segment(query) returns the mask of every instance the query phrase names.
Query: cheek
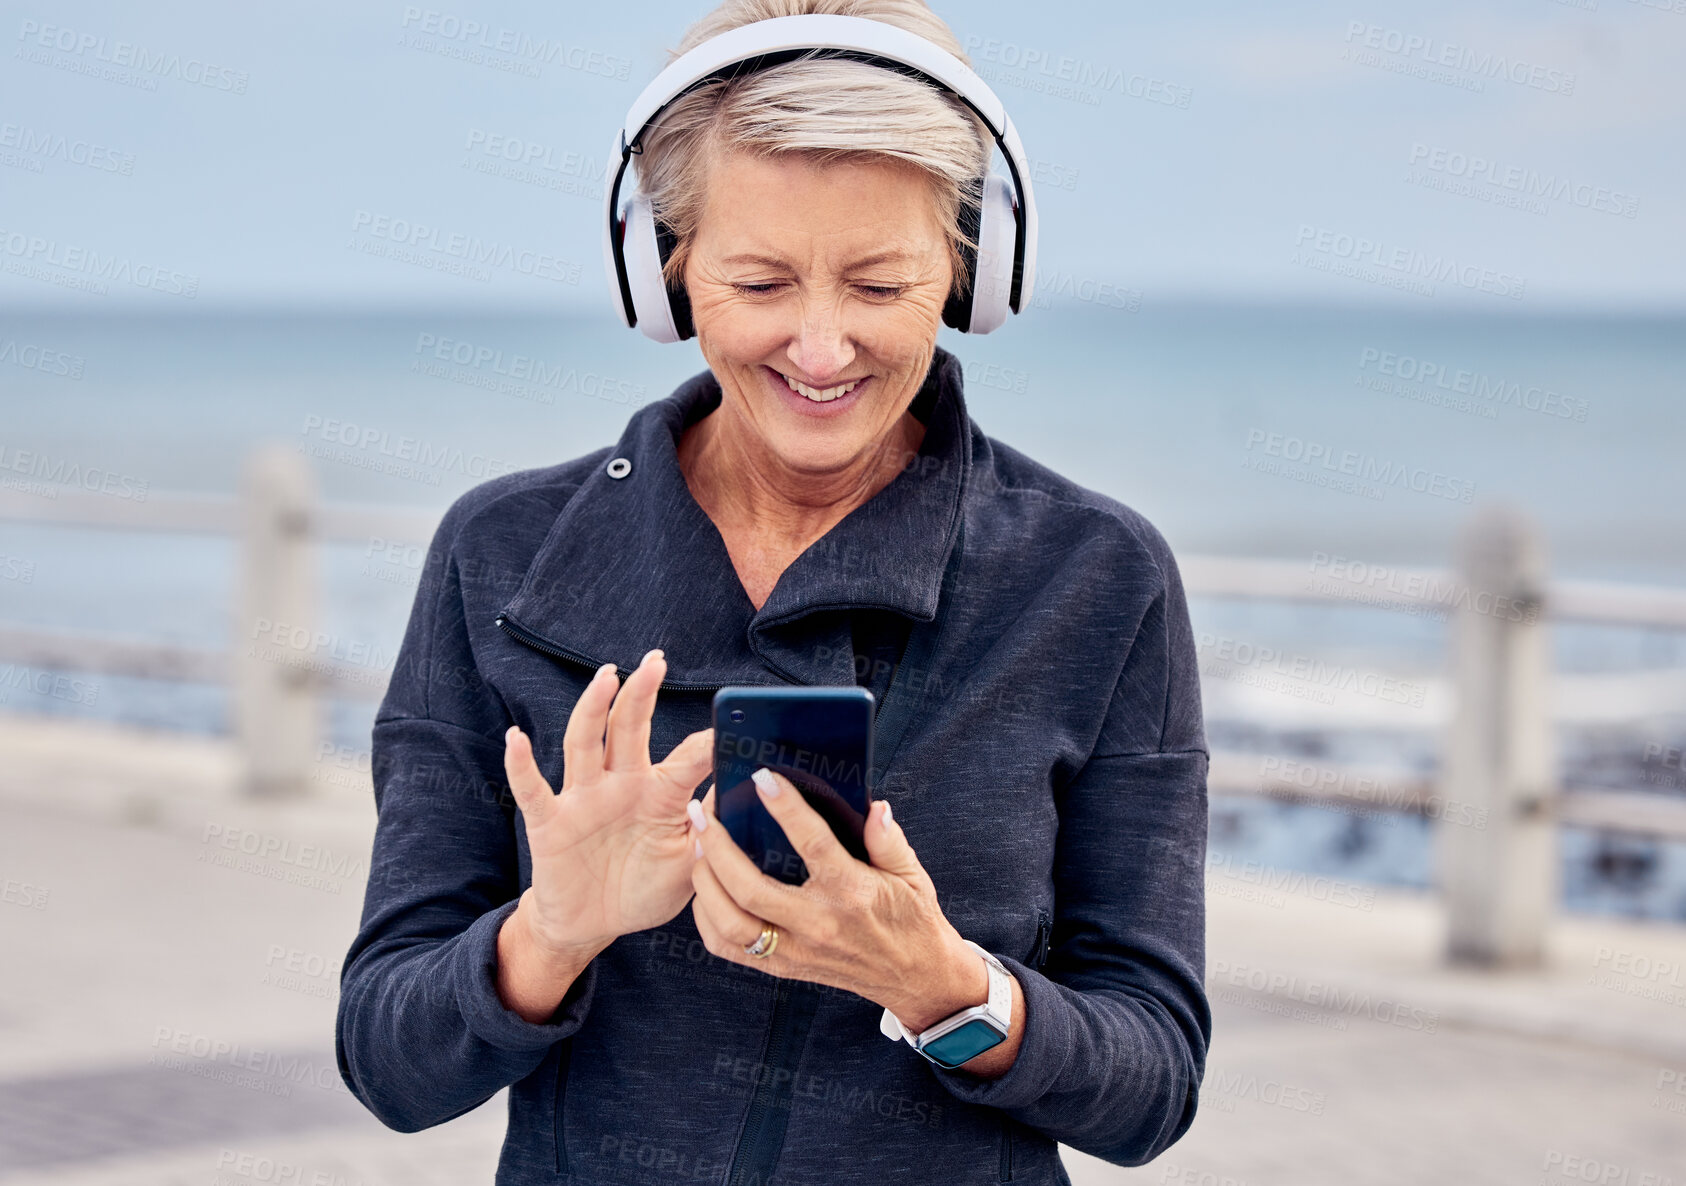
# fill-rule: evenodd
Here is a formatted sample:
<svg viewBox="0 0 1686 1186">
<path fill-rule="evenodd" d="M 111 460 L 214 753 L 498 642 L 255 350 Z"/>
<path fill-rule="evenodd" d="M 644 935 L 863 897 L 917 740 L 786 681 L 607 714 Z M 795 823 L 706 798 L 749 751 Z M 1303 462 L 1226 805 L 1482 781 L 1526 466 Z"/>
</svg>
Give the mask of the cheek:
<svg viewBox="0 0 1686 1186">
<path fill-rule="evenodd" d="M 885 365 L 898 368 L 916 366 L 928 355 L 941 323 L 941 306 L 910 303 L 865 310 L 857 323 L 856 342 Z"/>
<path fill-rule="evenodd" d="M 730 361 L 741 361 L 748 364 L 755 363 L 790 337 L 787 314 L 768 306 L 753 306 L 741 300 L 728 297 L 693 301 L 693 317 L 700 337 L 705 337 L 711 344 L 712 349 Z"/>
</svg>

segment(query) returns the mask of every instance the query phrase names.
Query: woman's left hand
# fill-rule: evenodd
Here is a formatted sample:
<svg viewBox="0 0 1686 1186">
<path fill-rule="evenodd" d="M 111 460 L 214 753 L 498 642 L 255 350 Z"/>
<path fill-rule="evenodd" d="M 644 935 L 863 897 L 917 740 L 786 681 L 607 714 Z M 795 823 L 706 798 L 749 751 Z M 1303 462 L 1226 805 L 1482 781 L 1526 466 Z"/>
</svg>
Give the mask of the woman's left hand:
<svg viewBox="0 0 1686 1186">
<path fill-rule="evenodd" d="M 691 802 L 693 829 L 702 852 L 692 867 L 693 914 L 707 949 L 715 956 L 779 976 L 844 988 L 888 1008 L 910 1030 L 920 1030 L 962 1008 L 983 1003 L 988 994 L 988 974 L 981 959 L 964 942 L 940 909 L 936 889 L 883 799 L 872 804 L 863 834 L 871 865 L 857 859 L 843 847 L 827 823 L 786 777 L 758 770 L 756 781 L 762 801 L 804 862 L 810 877 L 798 887 L 766 875 L 737 845 L 713 814 L 714 787 L 701 802 Z M 744 951 L 760 935 L 764 921 L 778 926 L 777 944 L 771 956 L 756 957 Z"/>
</svg>

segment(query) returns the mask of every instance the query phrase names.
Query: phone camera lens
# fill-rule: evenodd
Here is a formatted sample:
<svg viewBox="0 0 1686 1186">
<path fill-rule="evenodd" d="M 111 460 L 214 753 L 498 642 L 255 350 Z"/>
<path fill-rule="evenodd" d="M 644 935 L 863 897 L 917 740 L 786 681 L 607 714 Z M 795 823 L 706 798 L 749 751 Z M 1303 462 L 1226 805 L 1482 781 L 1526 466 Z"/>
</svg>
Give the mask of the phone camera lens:
<svg viewBox="0 0 1686 1186">
<path fill-rule="evenodd" d="M 739 709 L 734 709 L 729 712 L 729 718 L 732 723 L 741 723 L 745 718 L 745 714 L 743 710 Z"/>
</svg>

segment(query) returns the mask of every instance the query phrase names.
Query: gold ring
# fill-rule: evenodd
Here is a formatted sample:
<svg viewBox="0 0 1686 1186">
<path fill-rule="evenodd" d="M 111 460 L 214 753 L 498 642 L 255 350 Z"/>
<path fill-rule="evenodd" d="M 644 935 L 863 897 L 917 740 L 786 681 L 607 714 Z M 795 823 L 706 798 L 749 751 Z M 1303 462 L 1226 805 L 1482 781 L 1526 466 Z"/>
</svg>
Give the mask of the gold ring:
<svg viewBox="0 0 1686 1186">
<path fill-rule="evenodd" d="M 775 924 L 765 923 L 759 936 L 753 943 L 744 945 L 746 953 L 757 958 L 764 958 L 772 954 L 777 945 L 779 933 Z"/>
</svg>

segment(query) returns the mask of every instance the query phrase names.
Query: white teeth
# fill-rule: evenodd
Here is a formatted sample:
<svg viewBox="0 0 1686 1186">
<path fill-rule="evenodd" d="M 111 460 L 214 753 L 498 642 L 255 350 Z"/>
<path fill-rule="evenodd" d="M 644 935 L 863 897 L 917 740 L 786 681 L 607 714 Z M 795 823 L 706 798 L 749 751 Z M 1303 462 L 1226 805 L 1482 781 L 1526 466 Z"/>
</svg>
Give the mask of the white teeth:
<svg viewBox="0 0 1686 1186">
<path fill-rule="evenodd" d="M 853 390 L 861 380 L 856 380 L 846 384 L 824 389 L 816 389 L 796 381 L 781 373 L 787 384 L 794 390 L 811 400 L 817 402 L 830 402 Z"/>
</svg>

